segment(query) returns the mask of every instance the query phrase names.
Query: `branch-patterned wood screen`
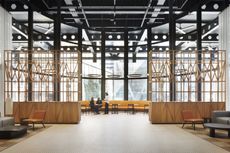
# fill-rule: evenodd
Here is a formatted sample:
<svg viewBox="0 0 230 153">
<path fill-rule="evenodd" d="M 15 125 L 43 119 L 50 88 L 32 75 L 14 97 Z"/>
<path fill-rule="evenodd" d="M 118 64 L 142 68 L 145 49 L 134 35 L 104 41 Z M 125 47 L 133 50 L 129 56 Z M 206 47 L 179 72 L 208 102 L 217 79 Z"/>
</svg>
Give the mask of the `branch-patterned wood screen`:
<svg viewBox="0 0 230 153">
<path fill-rule="evenodd" d="M 51 51 L 24 51 L 10 50 L 5 52 L 4 57 L 5 77 L 4 81 L 5 91 L 5 97 L 10 97 L 13 102 L 23 102 L 28 101 L 28 95 L 32 92 L 32 101 L 37 102 L 41 102 L 54 101 L 54 96 L 55 92 L 54 87 L 54 83 L 59 84 L 61 90 L 57 91 L 60 96 L 60 101 L 65 102 L 71 102 L 78 101 L 78 80 L 79 76 L 78 71 L 80 60 L 77 51 L 57 51 L 59 52 Z M 28 85 L 30 82 L 32 85 L 32 91 L 29 91 L 28 90 Z M 54 59 L 55 53 L 58 57 L 58 61 Z M 28 60 L 30 53 L 32 56 L 32 60 Z M 30 72 L 29 69 L 30 65 L 32 67 Z"/>
<path fill-rule="evenodd" d="M 201 101 L 206 102 L 226 102 L 226 52 L 221 50 L 217 51 L 203 51 L 198 53 L 198 51 L 151 51 L 149 56 L 150 60 L 149 65 L 149 74 L 151 86 L 150 91 L 153 102 L 166 102 L 170 101 L 170 83 L 173 83 L 175 86 L 175 97 L 176 101 L 181 102 L 193 102 L 197 101 L 198 94 L 201 94 Z M 198 83 L 200 87 L 200 93 L 198 93 Z M 200 56 L 202 58 L 197 58 Z"/>
</svg>

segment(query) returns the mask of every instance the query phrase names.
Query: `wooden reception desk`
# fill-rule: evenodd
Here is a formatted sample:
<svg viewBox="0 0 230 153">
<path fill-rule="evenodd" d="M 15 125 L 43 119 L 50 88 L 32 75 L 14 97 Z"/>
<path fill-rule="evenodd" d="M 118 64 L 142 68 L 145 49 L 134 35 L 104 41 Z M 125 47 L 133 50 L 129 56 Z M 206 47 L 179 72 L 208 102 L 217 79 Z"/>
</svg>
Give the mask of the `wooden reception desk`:
<svg viewBox="0 0 230 153">
<path fill-rule="evenodd" d="M 20 119 L 24 118 L 28 118 L 31 113 L 35 110 L 46 110 L 45 124 L 46 123 L 69 123 L 67 124 L 75 123 L 79 123 L 81 118 L 81 106 L 79 102 L 17 102 L 13 103 L 13 114 L 15 118 L 15 122 L 18 123 L 20 122 Z"/>
<path fill-rule="evenodd" d="M 192 110 L 194 114 L 195 117 L 204 118 L 210 118 L 213 110 L 225 110 L 225 102 L 151 102 L 149 106 L 149 119 L 151 123 L 182 123 L 182 118 L 181 114 L 182 110 Z"/>
</svg>

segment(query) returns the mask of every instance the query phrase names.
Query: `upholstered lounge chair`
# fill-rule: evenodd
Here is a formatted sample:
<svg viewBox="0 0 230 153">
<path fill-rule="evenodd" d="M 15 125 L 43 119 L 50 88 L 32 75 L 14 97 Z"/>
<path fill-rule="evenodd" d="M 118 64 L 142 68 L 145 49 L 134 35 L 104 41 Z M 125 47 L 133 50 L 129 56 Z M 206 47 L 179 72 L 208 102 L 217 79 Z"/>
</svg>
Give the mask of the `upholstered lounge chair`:
<svg viewBox="0 0 230 153">
<path fill-rule="evenodd" d="M 34 124 L 38 124 L 39 124 L 39 123 L 43 125 L 44 129 L 45 127 L 44 123 L 46 112 L 45 110 L 37 110 L 33 112 L 32 113 L 28 119 L 24 119 L 23 121 L 30 123 L 32 123 L 33 125 L 33 131 L 34 129 Z"/>
<path fill-rule="evenodd" d="M 203 119 L 199 118 L 195 118 L 193 115 L 193 112 L 190 110 L 183 110 L 182 113 L 183 122 L 182 129 L 184 126 L 184 124 L 189 123 L 191 123 L 194 130 L 195 130 L 195 124 L 199 123 L 203 124 L 204 120 L 203 122 Z"/>
</svg>

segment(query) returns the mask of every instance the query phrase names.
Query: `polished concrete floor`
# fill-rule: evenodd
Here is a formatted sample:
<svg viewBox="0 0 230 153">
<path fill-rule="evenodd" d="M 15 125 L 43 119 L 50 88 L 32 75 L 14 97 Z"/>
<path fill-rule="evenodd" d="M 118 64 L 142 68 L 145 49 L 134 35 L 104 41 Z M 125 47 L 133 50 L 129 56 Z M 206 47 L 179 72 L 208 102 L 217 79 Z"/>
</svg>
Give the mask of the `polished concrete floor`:
<svg viewBox="0 0 230 153">
<path fill-rule="evenodd" d="M 148 116 L 143 114 L 138 114 L 132 115 L 119 113 L 121 114 L 97 115 L 86 115 L 82 116 L 81 124 L 75 125 L 54 125 L 46 130 L 19 143 L 3 151 L 2 153 L 225 153 L 228 152 L 182 129 L 177 125 L 163 124 L 151 124 L 148 120 Z"/>
</svg>

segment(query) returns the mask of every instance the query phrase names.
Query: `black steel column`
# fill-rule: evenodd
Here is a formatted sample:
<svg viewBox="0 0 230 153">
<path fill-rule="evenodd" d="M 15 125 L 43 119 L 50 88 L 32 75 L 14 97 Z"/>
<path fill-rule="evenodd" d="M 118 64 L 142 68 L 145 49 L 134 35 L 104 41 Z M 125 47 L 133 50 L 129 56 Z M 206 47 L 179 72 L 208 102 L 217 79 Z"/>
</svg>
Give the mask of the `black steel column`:
<svg viewBox="0 0 230 153">
<path fill-rule="evenodd" d="M 175 72 L 175 48 L 176 36 L 175 21 L 173 9 L 173 5 L 174 1 L 170 0 L 168 1 L 169 3 L 169 48 L 171 52 L 170 53 L 170 63 L 171 61 L 170 68 L 170 79 L 169 77 L 170 81 L 170 101 L 175 101 L 176 99 L 176 95 Z"/>
<path fill-rule="evenodd" d="M 151 29 L 153 28 L 148 28 L 147 31 L 147 74 L 149 74 L 149 66 L 150 58 L 149 60 L 150 55 L 149 55 L 151 50 L 151 46 L 152 34 Z M 147 100 L 152 101 L 152 82 L 151 84 L 152 77 L 151 79 L 149 75 L 146 77 L 148 77 L 147 84 Z"/>
<path fill-rule="evenodd" d="M 82 99 L 82 28 L 78 28 L 78 49 L 79 53 L 78 56 L 78 60 L 79 64 L 78 65 L 78 100 L 81 101 Z"/>
<path fill-rule="evenodd" d="M 101 35 L 101 76 L 102 74 L 101 82 L 101 98 L 103 98 L 104 100 L 105 94 L 105 32 L 106 31 L 102 30 Z"/>
<path fill-rule="evenodd" d="M 33 50 L 32 52 L 33 48 L 33 11 L 31 7 L 29 5 L 28 13 L 28 101 L 33 101 L 33 96 L 32 98 L 33 92 L 32 93 L 33 89 L 33 85 L 32 82 L 33 84 L 32 74 L 33 76 L 32 69 L 32 56 Z M 25 99 L 26 100 L 27 102 L 27 99 Z"/>
<path fill-rule="evenodd" d="M 129 30 L 125 29 L 124 36 L 124 100 L 128 100 L 128 31 Z"/>
<path fill-rule="evenodd" d="M 60 9 L 61 1 L 57 1 L 57 12 L 56 16 L 54 20 L 54 58 L 55 72 L 56 72 L 53 77 L 54 83 L 54 96 L 53 100 L 56 101 L 60 101 L 60 54 L 61 38 L 61 14 Z"/>
<path fill-rule="evenodd" d="M 200 3 L 197 9 L 197 24 L 196 22 L 197 26 L 197 54 L 196 58 L 197 56 L 198 71 L 197 86 L 196 84 L 197 90 L 196 88 L 197 96 L 197 101 L 201 101 L 202 99 L 202 92 L 201 94 L 202 88 L 201 81 L 202 81 L 200 77 L 201 73 L 201 69 L 202 55 L 202 17 L 201 6 Z"/>
</svg>

